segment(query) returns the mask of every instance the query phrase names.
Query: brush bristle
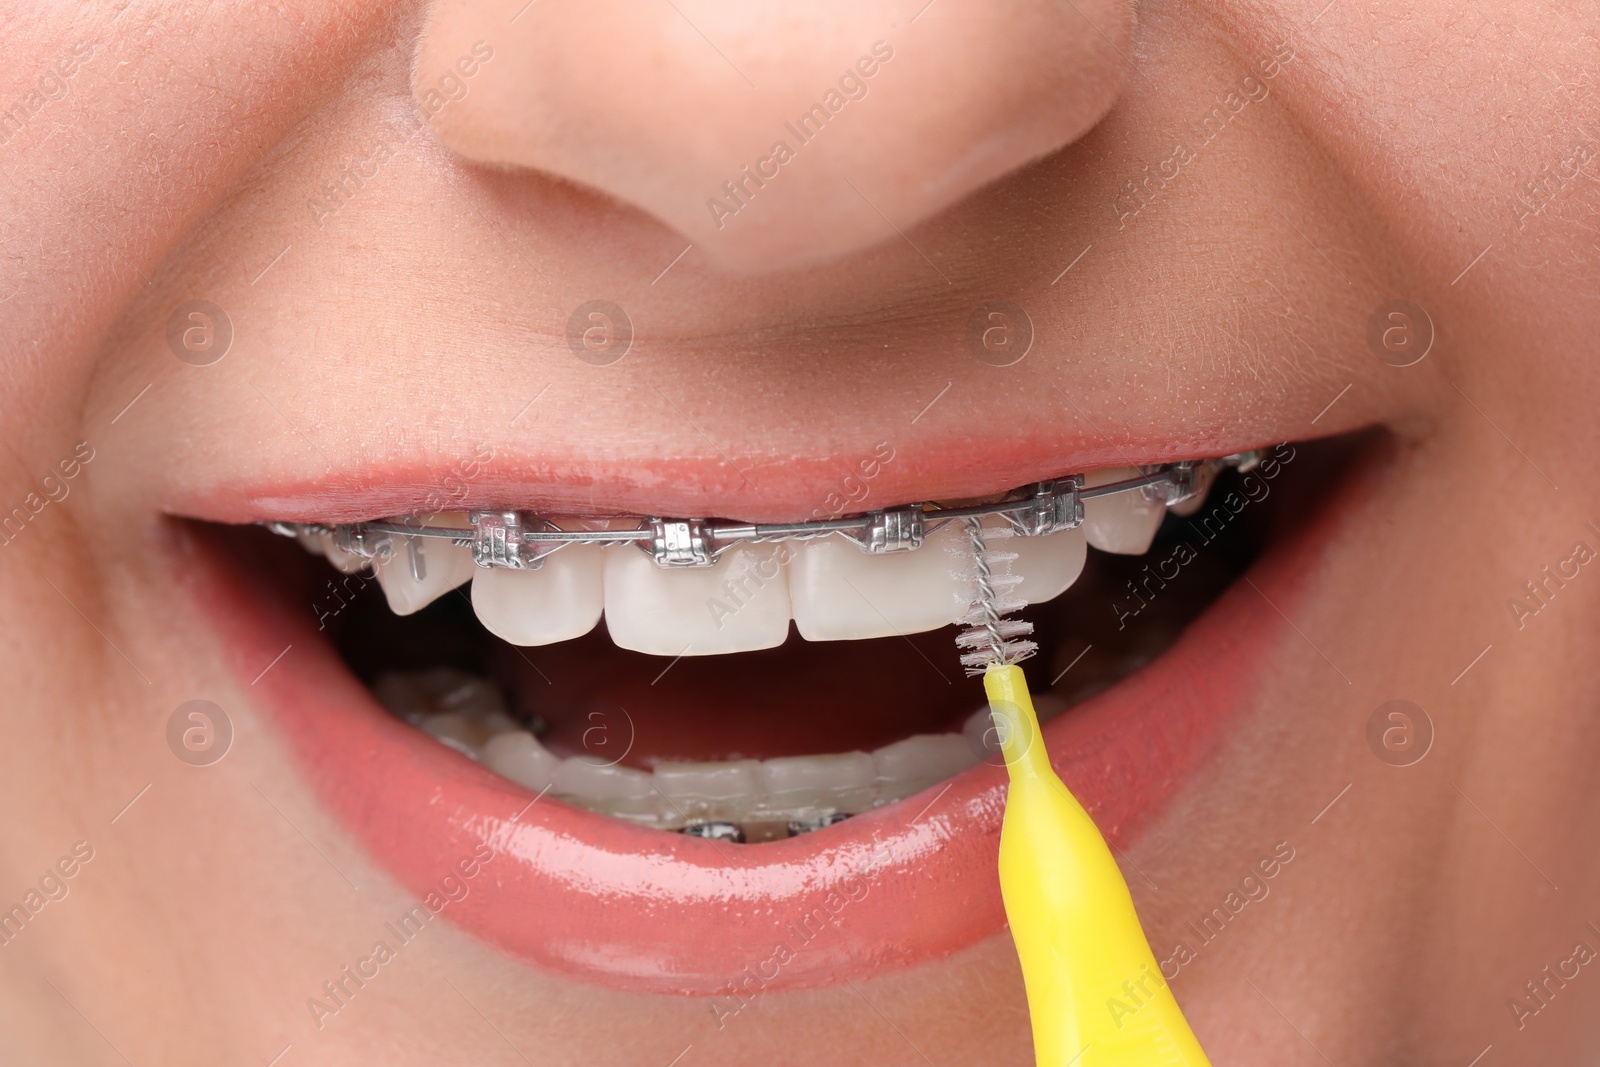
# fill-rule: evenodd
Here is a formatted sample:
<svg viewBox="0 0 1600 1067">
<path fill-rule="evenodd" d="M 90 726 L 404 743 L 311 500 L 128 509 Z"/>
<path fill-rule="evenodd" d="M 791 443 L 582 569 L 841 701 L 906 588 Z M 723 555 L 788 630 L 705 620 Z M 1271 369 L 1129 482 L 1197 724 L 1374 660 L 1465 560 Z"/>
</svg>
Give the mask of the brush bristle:
<svg viewBox="0 0 1600 1067">
<path fill-rule="evenodd" d="M 1012 592 L 1023 578 L 1010 572 L 1010 565 L 1018 558 L 1016 553 L 993 549 L 989 542 L 1014 536 L 1010 528 L 983 529 L 969 519 L 968 528 L 973 568 L 959 576 L 973 583 L 973 595 L 968 610 L 958 622 L 963 628 L 956 637 L 961 663 L 969 676 L 981 675 L 991 666 L 1017 663 L 1035 654 L 1039 648 L 1035 642 L 1023 639 L 1033 632 L 1033 624 L 1024 620 L 1003 618 L 1027 604 Z"/>
</svg>

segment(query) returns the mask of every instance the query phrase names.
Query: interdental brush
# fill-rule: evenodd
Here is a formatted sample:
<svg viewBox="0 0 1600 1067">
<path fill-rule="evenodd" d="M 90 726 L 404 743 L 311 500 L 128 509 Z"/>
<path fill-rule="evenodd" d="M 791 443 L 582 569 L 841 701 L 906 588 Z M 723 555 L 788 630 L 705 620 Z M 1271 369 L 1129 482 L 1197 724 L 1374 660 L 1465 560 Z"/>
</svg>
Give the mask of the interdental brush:
<svg viewBox="0 0 1600 1067">
<path fill-rule="evenodd" d="M 976 575 L 973 607 L 957 640 L 968 673 L 981 673 L 1010 779 L 1001 834 L 999 872 L 1003 902 L 1025 980 L 1036 1060 L 1040 1067 L 1209 1067 L 1209 1062 L 1180 1010 L 1144 934 L 1126 884 L 1108 845 L 1081 804 L 1073 797 L 1051 766 L 1019 661 L 1036 650 L 1032 641 L 1019 640 L 1033 630 L 1027 622 L 1003 618 L 1022 604 L 1007 592 L 1016 582 L 993 572 L 1006 555 L 989 550 L 979 518 L 967 519 Z"/>
</svg>

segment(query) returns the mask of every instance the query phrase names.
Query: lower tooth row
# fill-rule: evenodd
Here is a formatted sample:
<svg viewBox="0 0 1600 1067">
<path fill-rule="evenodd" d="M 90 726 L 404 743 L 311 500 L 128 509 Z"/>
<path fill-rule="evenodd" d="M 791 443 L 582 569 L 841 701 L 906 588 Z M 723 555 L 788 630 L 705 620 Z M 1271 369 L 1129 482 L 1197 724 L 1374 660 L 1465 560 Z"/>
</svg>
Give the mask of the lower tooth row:
<svg viewBox="0 0 1600 1067">
<path fill-rule="evenodd" d="M 659 762 L 651 772 L 602 761 L 590 756 L 557 757 L 507 714 L 501 693 L 484 679 L 443 668 L 425 671 L 385 674 L 373 686 L 380 703 L 437 740 L 537 794 L 547 792 L 576 806 L 652 827 L 732 840 L 791 836 L 908 797 L 965 770 L 994 750 L 987 709 L 974 713 L 961 733 L 915 735 L 873 751 L 710 762 Z M 721 826 L 740 830 L 736 838 Z"/>
</svg>

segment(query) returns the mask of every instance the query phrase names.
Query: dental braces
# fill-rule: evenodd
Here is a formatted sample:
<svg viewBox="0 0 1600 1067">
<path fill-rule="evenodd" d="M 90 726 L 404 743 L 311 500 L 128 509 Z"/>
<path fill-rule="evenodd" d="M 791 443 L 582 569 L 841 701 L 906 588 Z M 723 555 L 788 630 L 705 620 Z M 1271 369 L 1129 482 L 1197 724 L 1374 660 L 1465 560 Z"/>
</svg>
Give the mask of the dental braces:
<svg viewBox="0 0 1600 1067">
<path fill-rule="evenodd" d="M 470 550 L 479 568 L 539 569 L 545 558 L 569 544 L 635 544 L 663 568 L 701 568 L 713 566 L 721 554 L 735 545 L 815 539 L 838 534 L 871 556 L 919 549 L 928 536 L 951 522 L 1000 517 L 1020 536 L 1044 536 L 1081 525 L 1084 501 L 1126 492 L 1139 492 L 1149 501 L 1171 506 L 1202 494 L 1215 472 L 1228 466 L 1247 473 L 1261 461 L 1261 451 L 1253 450 L 1222 457 L 1142 467 L 1138 477 L 1088 488 L 1081 473 L 1024 485 L 992 503 L 950 509 L 929 501 L 831 519 L 775 524 L 732 523 L 695 518 L 633 517 L 639 525 L 631 529 L 561 529 L 553 519 L 524 511 L 469 511 L 470 528 L 425 525 L 418 516 L 341 524 L 266 522 L 271 531 L 289 537 L 329 535 L 339 550 L 367 560 L 394 555 L 394 537 L 404 537 L 413 578 L 424 580 L 426 564 L 420 539 L 442 539 Z"/>
</svg>

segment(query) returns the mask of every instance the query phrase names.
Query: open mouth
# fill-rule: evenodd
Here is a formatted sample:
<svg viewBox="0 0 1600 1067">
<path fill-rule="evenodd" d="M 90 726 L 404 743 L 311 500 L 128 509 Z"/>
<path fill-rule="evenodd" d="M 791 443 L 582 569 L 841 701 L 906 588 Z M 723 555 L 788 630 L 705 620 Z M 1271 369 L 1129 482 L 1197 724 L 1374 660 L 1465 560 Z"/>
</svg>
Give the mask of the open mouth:
<svg viewBox="0 0 1600 1067">
<path fill-rule="evenodd" d="M 259 681 L 311 784 L 364 845 L 419 897 L 486 843 L 495 860 L 475 866 L 472 893 L 445 909 L 458 925 L 540 966 L 626 989 L 718 994 L 783 945 L 784 966 L 758 967 L 760 986 L 816 986 L 949 953 L 1003 927 L 991 872 L 1004 787 L 980 684 L 964 675 L 954 634 L 971 600 L 971 553 L 959 521 L 928 533 L 915 551 L 867 553 L 844 537 L 738 542 L 707 567 L 659 567 L 662 543 L 568 544 L 533 567 L 481 565 L 487 551 L 504 560 L 504 527 L 489 513 L 498 547 L 475 549 L 465 515 L 431 515 L 422 523 L 463 530 L 459 538 L 415 536 L 393 527 L 274 523 L 307 551 L 258 527 L 196 525 L 195 552 L 213 563 L 199 587 L 247 680 L 287 644 L 296 654 Z M 1228 720 L 1248 706 L 1249 673 L 1234 664 L 1264 657 L 1286 627 L 1272 607 L 1290 601 L 1330 491 L 1367 437 L 1268 447 L 1239 461 L 1202 465 L 1186 491 L 1087 492 L 1149 476 L 1133 467 L 1087 473 L 1081 523 L 1027 537 L 991 516 L 981 526 L 1002 538 L 1003 582 L 1024 608 L 1039 653 L 1027 662 L 1053 760 L 1115 843 L 1124 844 L 1214 752 Z M 557 520 L 547 530 L 627 531 L 637 522 Z"/>
</svg>

